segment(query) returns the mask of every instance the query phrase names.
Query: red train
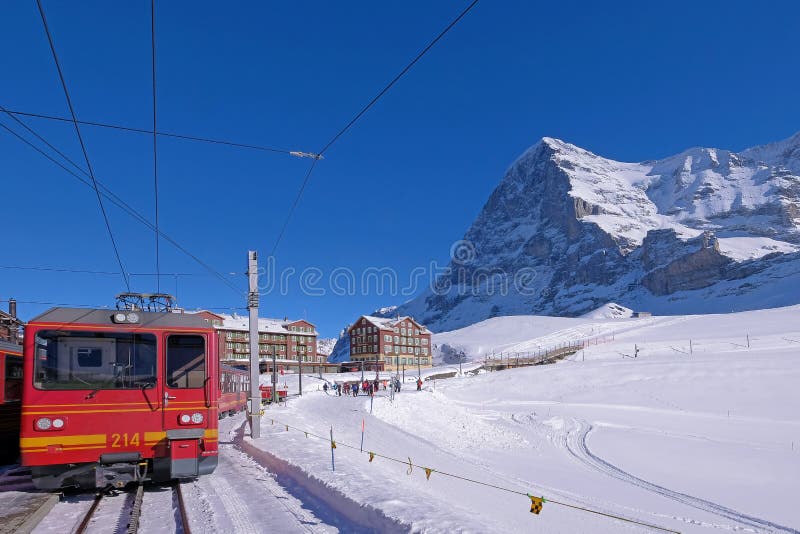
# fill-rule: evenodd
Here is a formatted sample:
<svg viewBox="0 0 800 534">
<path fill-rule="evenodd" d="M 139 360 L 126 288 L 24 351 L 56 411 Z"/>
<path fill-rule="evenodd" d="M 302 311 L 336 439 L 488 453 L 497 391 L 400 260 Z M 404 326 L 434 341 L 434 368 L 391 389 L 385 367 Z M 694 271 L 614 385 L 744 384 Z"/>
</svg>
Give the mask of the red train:
<svg viewBox="0 0 800 534">
<path fill-rule="evenodd" d="M 22 349 L 20 345 L 0 340 L 0 463 L 14 462 L 18 459 L 19 449 L 20 416 L 22 393 L 22 372 L 23 366 Z"/>
<path fill-rule="evenodd" d="M 223 401 L 225 412 L 235 411 L 244 403 L 243 384 L 240 372 L 219 369 L 217 333 L 207 319 L 195 314 L 63 308 L 54 308 L 30 321 L 25 329 L 22 410 L 20 441 L 22 464 L 30 467 L 36 487 L 50 489 L 75 486 L 85 488 L 120 487 L 139 480 L 162 481 L 194 477 L 212 472 L 217 464 L 219 402 Z M 220 392 L 230 386 L 241 391 L 226 391 L 221 399 Z"/>
<path fill-rule="evenodd" d="M 270 404 L 272 401 L 272 385 L 260 385 L 259 389 L 261 393 L 262 404 Z M 282 387 L 278 386 L 277 391 L 278 401 L 280 402 L 285 401 L 288 396 L 288 388 L 285 386 Z"/>
<path fill-rule="evenodd" d="M 219 418 L 223 418 L 227 415 L 232 415 L 245 409 L 247 402 L 247 396 L 249 392 L 250 380 L 249 371 L 240 369 L 223 364 L 220 364 L 220 384 L 219 389 L 220 393 L 218 402 Z"/>
</svg>

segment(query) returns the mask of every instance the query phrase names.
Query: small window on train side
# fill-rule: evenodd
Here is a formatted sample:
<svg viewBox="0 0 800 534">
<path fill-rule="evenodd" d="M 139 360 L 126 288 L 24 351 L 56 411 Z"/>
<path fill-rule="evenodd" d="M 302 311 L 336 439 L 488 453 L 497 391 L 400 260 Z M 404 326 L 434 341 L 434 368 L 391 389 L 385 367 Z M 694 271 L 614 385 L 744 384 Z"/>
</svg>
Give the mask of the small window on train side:
<svg viewBox="0 0 800 534">
<path fill-rule="evenodd" d="M 166 381 L 168 386 L 172 388 L 202 388 L 205 383 L 206 374 L 205 349 L 205 340 L 203 336 L 197 335 L 170 335 L 167 339 L 166 362 Z"/>
</svg>

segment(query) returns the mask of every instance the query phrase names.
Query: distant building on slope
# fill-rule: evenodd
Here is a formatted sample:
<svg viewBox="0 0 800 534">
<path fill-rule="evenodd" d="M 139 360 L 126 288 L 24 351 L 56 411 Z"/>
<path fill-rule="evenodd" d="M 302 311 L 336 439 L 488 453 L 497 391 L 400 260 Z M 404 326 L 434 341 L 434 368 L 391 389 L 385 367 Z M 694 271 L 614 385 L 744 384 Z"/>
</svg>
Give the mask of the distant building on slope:
<svg viewBox="0 0 800 534">
<path fill-rule="evenodd" d="M 313 324 L 304 320 L 297 320 L 265 318 L 259 318 L 258 329 L 259 362 L 261 372 L 271 372 L 274 358 L 277 371 L 298 371 L 302 363 L 303 373 L 330 372 L 337 369 L 336 365 L 327 364 L 326 357 L 317 353 L 317 332 Z M 215 327 L 219 334 L 219 349 L 220 361 L 232 365 L 248 365 L 250 358 L 249 316 L 218 314 L 207 311 L 198 311 Z"/>
<path fill-rule="evenodd" d="M 350 341 L 350 361 L 362 365 L 369 370 L 397 370 L 407 367 L 428 368 L 432 366 L 431 343 L 431 332 L 424 326 L 415 321 L 412 317 L 382 318 L 364 315 L 360 317 L 348 330 Z"/>
</svg>

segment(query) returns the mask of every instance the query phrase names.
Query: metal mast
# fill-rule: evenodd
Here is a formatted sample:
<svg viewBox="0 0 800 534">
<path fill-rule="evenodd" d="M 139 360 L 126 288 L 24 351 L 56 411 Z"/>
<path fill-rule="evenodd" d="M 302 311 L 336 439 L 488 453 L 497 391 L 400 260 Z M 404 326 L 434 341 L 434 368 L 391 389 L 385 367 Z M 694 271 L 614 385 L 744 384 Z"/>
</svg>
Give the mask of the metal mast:
<svg viewBox="0 0 800 534">
<path fill-rule="evenodd" d="M 248 251 L 248 268 L 249 290 L 248 294 L 249 328 L 250 374 L 250 400 L 249 421 L 251 429 L 251 437 L 260 438 L 260 422 L 261 398 L 259 386 L 259 342 L 258 319 L 259 300 L 258 285 L 257 251 Z"/>
</svg>

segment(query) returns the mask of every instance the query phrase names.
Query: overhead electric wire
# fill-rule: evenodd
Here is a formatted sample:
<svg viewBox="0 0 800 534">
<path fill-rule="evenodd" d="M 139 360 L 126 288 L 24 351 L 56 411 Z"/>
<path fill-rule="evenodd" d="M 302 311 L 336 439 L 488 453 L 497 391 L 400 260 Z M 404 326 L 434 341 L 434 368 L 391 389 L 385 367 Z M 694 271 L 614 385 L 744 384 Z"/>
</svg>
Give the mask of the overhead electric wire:
<svg viewBox="0 0 800 534">
<path fill-rule="evenodd" d="M 65 80 L 56 51 L 53 39 L 48 26 L 41 0 L 36 0 L 38 8 L 47 37 L 65 97 L 69 108 L 73 123 L 84 157 L 87 167 L 105 223 L 127 290 L 130 291 L 130 283 L 126 274 L 124 266 L 111 227 L 94 174 L 88 155 L 87 149 L 83 140 Z"/>
<path fill-rule="evenodd" d="M 162 131 L 157 131 L 156 135 L 164 137 L 168 137 L 192 141 L 223 145 L 254 150 L 294 155 L 301 152 L 291 150 L 251 144 L 242 143 L 219 139 L 196 136 Z M 155 131 L 146 129 L 107 123 L 93 121 L 77 120 L 78 124 L 144 134 L 153 135 Z M 63 122 L 72 122 L 71 119 L 52 115 L 14 110 L 7 110 L 10 114 Z M 306 154 L 314 155 L 311 152 Z"/>
<path fill-rule="evenodd" d="M 0 269 L 13 270 L 22 270 L 39 271 L 58 272 L 84 274 L 103 275 L 112 275 L 116 276 L 122 274 L 118 271 L 106 271 L 83 269 L 68 267 L 56 267 L 50 266 L 46 267 L 40 266 L 6 265 L 0 265 Z M 209 276 L 202 273 L 160 273 L 164 276 Z M 156 276 L 156 273 L 140 273 L 130 272 L 128 276 Z"/>
<path fill-rule="evenodd" d="M 322 155 L 345 133 L 405 74 L 446 34 L 477 4 L 479 0 L 473 0 L 457 17 L 434 38 L 425 48 L 421 50 L 413 60 L 409 63 L 366 105 L 354 116 L 352 120 L 333 137 L 317 154 Z"/>
<path fill-rule="evenodd" d="M 207 264 L 189 251 L 179 243 L 159 229 L 158 233 L 161 237 L 231 288 L 236 293 L 242 295 L 247 294 L 242 289 L 234 285 L 230 280 Z M 155 230 L 155 226 L 137 211 L 100 182 L 96 181 L 102 190 L 102 195 L 114 204 L 151 230 Z M 40 154 L 88 187 L 93 187 L 91 183 L 67 167 L 30 141 L 1 122 L 0 126 L 18 139 L 32 148 Z M 11 115 L 14 120 L 20 123 L 29 131 L 82 173 L 88 176 L 88 172 L 82 168 L 47 141 L 34 130 L 19 119 Z M 1 106 L 0 110 L 6 111 Z"/>
<path fill-rule="evenodd" d="M 295 209 L 299 202 L 314 170 L 317 160 L 323 157 L 324 153 L 336 142 L 382 97 L 386 94 L 393 85 L 397 82 L 441 39 L 477 4 L 479 0 L 474 0 L 465 8 L 432 40 L 379 92 L 339 131 L 326 143 L 322 149 L 315 154 L 315 159 L 304 178 L 279 234 L 272 248 L 273 256 L 282 239 L 286 229 Z"/>
<path fill-rule="evenodd" d="M 151 0 L 151 35 L 152 69 L 152 90 L 153 112 L 153 160 L 155 211 L 155 250 L 156 272 L 160 274 L 159 239 L 158 232 L 159 228 L 158 175 L 157 144 L 157 113 L 156 84 L 156 52 L 155 29 L 155 0 Z M 157 285 L 157 293 L 160 293 L 160 275 L 156 277 Z"/>
</svg>

